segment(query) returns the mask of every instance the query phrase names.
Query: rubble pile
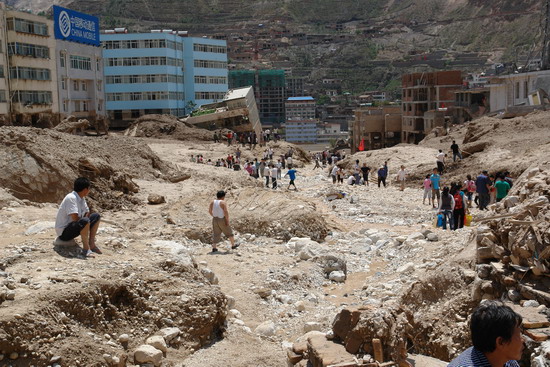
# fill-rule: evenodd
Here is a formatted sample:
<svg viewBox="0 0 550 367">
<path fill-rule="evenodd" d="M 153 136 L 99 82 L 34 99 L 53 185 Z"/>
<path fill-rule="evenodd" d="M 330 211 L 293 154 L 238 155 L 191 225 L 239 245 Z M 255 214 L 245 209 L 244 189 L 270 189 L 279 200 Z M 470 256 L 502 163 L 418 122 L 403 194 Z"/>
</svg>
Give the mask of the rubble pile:
<svg viewBox="0 0 550 367">
<path fill-rule="evenodd" d="M 214 132 L 189 125 L 179 121 L 176 116 L 166 115 L 151 114 L 142 116 L 138 118 L 125 130 L 124 135 L 132 137 L 168 138 L 179 140 L 202 141 L 213 141 Z"/>
<path fill-rule="evenodd" d="M 92 137 L 76 136 L 45 129 L 18 127 L 3 127 L 0 131 L 0 185 L 17 198 L 41 203 L 48 202 L 59 202 L 69 192 L 76 177 L 83 176 L 90 178 L 92 182 L 92 190 L 90 196 L 90 204 L 106 209 L 119 209 L 134 205 L 137 200 L 131 196 L 140 189 L 131 179 L 138 178 L 172 177 L 175 171 L 173 167 L 163 161 L 148 148 L 139 142 L 116 136 Z"/>
<path fill-rule="evenodd" d="M 550 171 L 537 167 L 533 167 L 520 176 L 507 197 L 500 202 L 492 205 L 493 212 L 486 216 L 480 216 L 478 220 L 486 225 L 478 228 L 475 239 L 477 247 L 477 254 L 478 262 L 482 263 L 496 260 L 518 272 L 524 273 L 529 272 L 534 276 L 541 276 L 550 273 Z"/>
</svg>

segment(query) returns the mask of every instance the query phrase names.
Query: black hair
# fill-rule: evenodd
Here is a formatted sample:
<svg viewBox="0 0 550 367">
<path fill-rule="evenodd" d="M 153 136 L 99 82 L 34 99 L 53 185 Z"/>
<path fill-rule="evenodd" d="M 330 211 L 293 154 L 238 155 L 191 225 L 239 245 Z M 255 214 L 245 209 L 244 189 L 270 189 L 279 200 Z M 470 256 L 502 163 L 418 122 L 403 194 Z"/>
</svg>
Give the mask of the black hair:
<svg viewBox="0 0 550 367">
<path fill-rule="evenodd" d="M 510 341 L 516 327 L 520 326 L 522 322 L 522 316 L 513 311 L 511 308 L 498 301 L 486 301 L 473 312 L 470 323 L 470 328 L 473 346 L 480 351 L 484 353 L 488 353 L 493 352 L 496 348 L 496 338 L 501 337 L 505 343 Z"/>
<path fill-rule="evenodd" d="M 225 191 L 221 190 L 219 191 L 218 191 L 216 195 L 217 199 L 221 199 L 225 197 L 226 194 Z"/>
<path fill-rule="evenodd" d="M 450 187 L 446 186 L 443 188 L 442 195 L 446 196 L 449 195 L 449 188 Z"/>
<path fill-rule="evenodd" d="M 426 177 L 426 179 L 429 179 L 430 178 L 430 174 L 427 174 Z"/>
<path fill-rule="evenodd" d="M 91 185 L 89 179 L 84 177 L 79 177 L 74 181 L 73 190 L 78 193 L 85 189 L 90 188 Z"/>
<path fill-rule="evenodd" d="M 468 180 L 472 180 L 471 174 L 470 176 L 468 173 L 467 178 Z"/>
<path fill-rule="evenodd" d="M 488 171 L 487 170 L 483 170 L 482 173 L 486 175 L 488 174 Z"/>
</svg>

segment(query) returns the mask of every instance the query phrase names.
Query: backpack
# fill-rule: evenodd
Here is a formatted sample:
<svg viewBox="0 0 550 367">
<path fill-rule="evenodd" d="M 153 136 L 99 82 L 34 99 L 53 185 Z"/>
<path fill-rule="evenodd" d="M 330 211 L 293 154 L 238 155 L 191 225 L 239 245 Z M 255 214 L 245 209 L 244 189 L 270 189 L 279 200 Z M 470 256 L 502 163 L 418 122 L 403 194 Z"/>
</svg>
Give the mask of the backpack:
<svg viewBox="0 0 550 367">
<path fill-rule="evenodd" d="M 459 191 L 454 195 L 455 205 L 454 210 L 455 208 L 455 210 L 464 208 L 463 207 L 463 201 L 462 196 Z"/>
<path fill-rule="evenodd" d="M 475 192 L 476 190 L 476 186 L 474 181 L 473 180 L 469 180 L 467 184 L 467 188 L 468 192 Z"/>
</svg>

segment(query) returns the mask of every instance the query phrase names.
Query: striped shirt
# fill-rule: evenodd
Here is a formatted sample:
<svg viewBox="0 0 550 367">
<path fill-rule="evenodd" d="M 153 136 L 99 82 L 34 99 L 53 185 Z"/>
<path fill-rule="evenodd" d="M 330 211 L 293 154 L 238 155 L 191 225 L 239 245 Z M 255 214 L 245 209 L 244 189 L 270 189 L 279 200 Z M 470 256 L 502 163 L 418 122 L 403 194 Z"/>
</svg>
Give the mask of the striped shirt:
<svg viewBox="0 0 550 367">
<path fill-rule="evenodd" d="M 470 347 L 462 353 L 456 358 L 447 365 L 447 367 L 492 367 L 491 365 L 483 353 L 473 347 Z M 520 367 L 516 360 L 511 360 L 506 362 L 503 367 Z"/>
</svg>

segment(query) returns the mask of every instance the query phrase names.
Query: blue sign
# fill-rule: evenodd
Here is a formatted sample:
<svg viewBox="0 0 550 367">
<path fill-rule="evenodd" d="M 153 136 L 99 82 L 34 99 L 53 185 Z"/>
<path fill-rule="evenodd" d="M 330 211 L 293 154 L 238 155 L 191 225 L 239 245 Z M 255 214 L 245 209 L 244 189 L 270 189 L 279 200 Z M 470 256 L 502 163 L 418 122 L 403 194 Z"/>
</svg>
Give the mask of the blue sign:
<svg viewBox="0 0 550 367">
<path fill-rule="evenodd" d="M 64 8 L 54 5 L 53 7 L 55 24 L 54 29 L 55 38 L 58 39 L 100 46 L 99 27 L 99 21 L 97 17 Z"/>
</svg>

